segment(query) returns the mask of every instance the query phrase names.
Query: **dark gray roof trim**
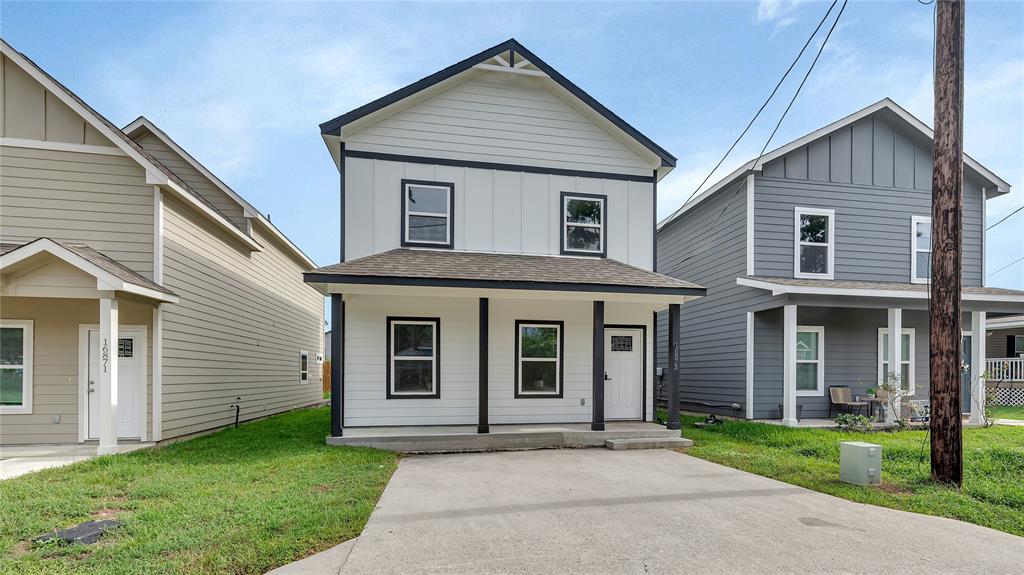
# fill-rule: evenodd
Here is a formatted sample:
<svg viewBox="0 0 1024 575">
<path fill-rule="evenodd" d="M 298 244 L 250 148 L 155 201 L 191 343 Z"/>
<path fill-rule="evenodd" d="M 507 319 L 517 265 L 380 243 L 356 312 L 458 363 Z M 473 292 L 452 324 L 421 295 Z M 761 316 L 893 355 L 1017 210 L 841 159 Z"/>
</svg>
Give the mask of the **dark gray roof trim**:
<svg viewBox="0 0 1024 575">
<path fill-rule="evenodd" d="M 662 159 L 662 165 L 672 167 L 676 166 L 676 158 L 569 80 L 514 39 L 510 39 L 504 42 L 463 60 L 380 98 L 326 122 L 320 125 L 322 134 L 340 135 L 340 128 L 345 125 L 395 103 L 465 71 L 497 55 L 507 52 L 522 54 L 531 63 L 572 94 L 624 132 Z"/>
</svg>

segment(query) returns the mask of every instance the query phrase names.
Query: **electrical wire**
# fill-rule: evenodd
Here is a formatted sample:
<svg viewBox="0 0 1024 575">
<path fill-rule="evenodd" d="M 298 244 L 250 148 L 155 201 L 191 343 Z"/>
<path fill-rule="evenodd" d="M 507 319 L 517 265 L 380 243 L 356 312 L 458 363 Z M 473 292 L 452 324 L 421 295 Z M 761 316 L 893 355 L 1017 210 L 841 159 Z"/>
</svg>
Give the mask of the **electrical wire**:
<svg viewBox="0 0 1024 575">
<path fill-rule="evenodd" d="M 986 277 L 990 277 L 1020 262 L 1024 261 L 1024 255 L 1022 257 L 1004 266 L 993 272 L 989 273 Z"/>
<path fill-rule="evenodd" d="M 706 183 L 710 178 L 718 169 L 749 130 L 753 124 L 772 99 L 776 94 L 790 73 L 794 68 L 831 13 L 838 0 L 833 0 L 826 13 L 821 19 L 814 30 L 780 79 L 779 80 L 770 94 L 755 113 L 741 133 L 735 140 L 722 157 L 686 200 L 688 202 Z"/>
<path fill-rule="evenodd" d="M 1022 205 L 1004 217 L 994 224 L 986 228 L 986 231 L 990 230 L 996 226 L 1004 222 L 1011 217 L 1024 209 L 1024 205 Z"/>
</svg>

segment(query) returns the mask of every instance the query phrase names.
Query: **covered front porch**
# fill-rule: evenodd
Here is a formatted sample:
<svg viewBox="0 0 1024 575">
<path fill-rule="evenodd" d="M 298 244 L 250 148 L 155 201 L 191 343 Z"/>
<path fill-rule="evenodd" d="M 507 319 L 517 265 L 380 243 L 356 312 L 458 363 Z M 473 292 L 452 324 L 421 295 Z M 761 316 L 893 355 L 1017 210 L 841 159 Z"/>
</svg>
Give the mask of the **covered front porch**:
<svg viewBox="0 0 1024 575">
<path fill-rule="evenodd" d="M 926 418 L 929 412 L 929 317 L 926 285 L 742 277 L 739 283 L 770 291 L 773 298 L 749 313 L 748 358 L 753 359 L 747 382 L 748 419 L 775 419 L 788 426 L 809 425 L 830 421 L 838 413 L 849 412 L 880 416 L 882 425 L 892 425 L 896 409 L 907 418 Z M 1024 308 L 1024 292 L 994 288 L 967 288 L 962 295 L 962 375 L 959 393 L 967 424 L 982 424 L 986 399 L 986 323 L 988 311 L 1010 311 Z M 882 384 L 898 384 L 907 395 L 895 404 L 884 399 Z M 888 336 L 899 332 L 900 338 Z"/>
<path fill-rule="evenodd" d="M 123 441 L 133 445 L 159 440 L 159 407 L 161 304 L 177 302 L 177 297 L 165 288 L 87 246 L 42 238 L 20 245 L 5 244 L 0 251 L 0 294 L 3 310 L 2 326 L 4 350 L 0 413 L 0 439 L 5 454 L 42 447 L 103 455 L 120 452 Z"/>
</svg>

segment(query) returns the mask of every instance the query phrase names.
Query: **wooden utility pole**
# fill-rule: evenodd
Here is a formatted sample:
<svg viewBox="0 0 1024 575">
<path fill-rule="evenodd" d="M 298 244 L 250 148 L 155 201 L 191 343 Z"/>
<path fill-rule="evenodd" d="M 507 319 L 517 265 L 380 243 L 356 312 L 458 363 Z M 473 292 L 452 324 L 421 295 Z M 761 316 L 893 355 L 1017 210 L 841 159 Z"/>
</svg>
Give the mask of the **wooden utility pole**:
<svg viewBox="0 0 1024 575">
<path fill-rule="evenodd" d="M 932 193 L 932 232 L 930 325 L 929 350 L 931 421 L 931 475 L 934 482 L 962 485 L 961 345 L 961 262 L 963 143 L 964 45 L 965 4 L 963 0 L 937 0 L 935 37 L 933 170 Z"/>
</svg>

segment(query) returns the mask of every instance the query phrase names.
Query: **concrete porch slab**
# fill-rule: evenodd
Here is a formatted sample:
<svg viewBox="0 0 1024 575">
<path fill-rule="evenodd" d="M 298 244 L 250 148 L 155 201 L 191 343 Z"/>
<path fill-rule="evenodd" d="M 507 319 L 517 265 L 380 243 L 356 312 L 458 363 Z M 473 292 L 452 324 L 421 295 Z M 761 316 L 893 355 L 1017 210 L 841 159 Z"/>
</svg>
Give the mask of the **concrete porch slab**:
<svg viewBox="0 0 1024 575">
<path fill-rule="evenodd" d="M 7 446 L 0 447 L 0 480 L 8 479 L 40 470 L 67 465 L 97 457 L 97 445 L 93 443 L 86 444 L 57 444 L 41 445 Z M 119 443 L 119 453 L 125 453 L 154 446 L 154 443 L 131 442 L 133 443 Z"/>
<path fill-rule="evenodd" d="M 679 438 L 679 431 L 671 431 L 660 425 L 648 422 L 607 422 L 605 431 L 591 431 L 589 423 L 506 425 L 492 425 L 488 434 L 477 433 L 476 426 L 371 427 L 361 428 L 346 428 L 342 437 L 327 437 L 327 445 L 363 446 L 406 453 L 437 453 L 564 448 L 603 447 L 608 439 L 661 438 Z"/>
</svg>

